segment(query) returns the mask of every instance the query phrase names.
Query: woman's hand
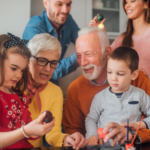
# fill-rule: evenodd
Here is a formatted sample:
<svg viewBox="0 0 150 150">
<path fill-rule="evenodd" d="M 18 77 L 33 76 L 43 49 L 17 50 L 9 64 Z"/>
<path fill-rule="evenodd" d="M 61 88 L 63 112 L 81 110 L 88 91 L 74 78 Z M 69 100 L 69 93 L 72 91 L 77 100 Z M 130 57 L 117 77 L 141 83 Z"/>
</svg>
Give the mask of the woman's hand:
<svg viewBox="0 0 150 150">
<path fill-rule="evenodd" d="M 97 136 L 98 135 L 95 135 L 91 136 L 88 140 L 88 145 L 99 145 L 103 144 L 103 143 L 102 139 Z"/>
<path fill-rule="evenodd" d="M 97 26 L 97 28 L 99 24 L 103 24 L 103 26 L 106 19 L 104 18 L 100 23 L 97 19 L 97 16 L 100 14 L 96 14 L 98 15 L 96 16 L 90 21 L 89 26 Z M 106 31 L 106 30 L 105 26 L 103 29 Z"/>
<path fill-rule="evenodd" d="M 100 14 L 96 14 L 98 15 L 96 16 L 90 21 L 89 26 L 98 26 L 100 24 L 98 20 L 97 21 L 97 16 Z"/>
<path fill-rule="evenodd" d="M 87 141 L 83 136 L 83 135 L 78 132 L 74 132 L 76 133 L 70 135 L 66 135 L 64 138 L 64 146 L 70 146 L 70 145 L 74 148 L 72 149 L 77 149 L 78 150 L 78 149 L 86 146 L 87 145 Z"/>
<path fill-rule="evenodd" d="M 51 131 L 54 126 L 55 118 L 53 118 L 53 120 L 49 123 L 47 123 L 43 122 L 44 117 L 45 119 L 46 113 L 45 111 L 44 113 L 43 113 L 35 120 L 34 120 L 25 126 L 24 127 L 24 131 L 26 135 L 34 137 L 41 136 L 42 136 Z"/>
</svg>

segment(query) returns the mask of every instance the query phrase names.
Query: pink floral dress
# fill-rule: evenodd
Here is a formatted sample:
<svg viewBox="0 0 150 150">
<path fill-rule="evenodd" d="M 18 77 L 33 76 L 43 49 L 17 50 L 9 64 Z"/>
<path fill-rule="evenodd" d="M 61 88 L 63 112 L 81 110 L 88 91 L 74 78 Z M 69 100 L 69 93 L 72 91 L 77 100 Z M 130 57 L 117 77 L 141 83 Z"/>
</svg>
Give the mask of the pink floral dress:
<svg viewBox="0 0 150 150">
<path fill-rule="evenodd" d="M 26 98 L 24 94 L 22 98 L 21 98 L 16 94 L 9 94 L 4 92 L 0 90 L 0 132 L 6 132 L 18 129 L 19 128 L 23 125 L 25 125 L 32 121 L 31 116 L 30 118 L 31 113 L 28 111 L 28 107 L 26 102 Z M 29 148 L 34 147 L 27 141 L 26 137 L 18 142 L 12 145 L 5 148 L 5 149 L 16 148 Z M 30 140 L 33 138 L 29 138 Z"/>
</svg>

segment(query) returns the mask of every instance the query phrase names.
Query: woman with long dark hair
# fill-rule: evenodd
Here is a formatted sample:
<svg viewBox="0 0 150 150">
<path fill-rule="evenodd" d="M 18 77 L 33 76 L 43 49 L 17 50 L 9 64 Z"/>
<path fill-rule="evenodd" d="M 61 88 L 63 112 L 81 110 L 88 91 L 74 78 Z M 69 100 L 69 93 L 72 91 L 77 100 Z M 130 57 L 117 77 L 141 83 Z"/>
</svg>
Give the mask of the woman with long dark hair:
<svg viewBox="0 0 150 150">
<path fill-rule="evenodd" d="M 147 74 L 150 78 L 150 45 L 149 47 L 150 39 L 150 0 L 123 0 L 123 6 L 124 10 L 128 17 L 127 27 L 126 31 L 119 36 L 111 45 L 112 51 L 118 47 L 123 45 L 124 46 L 128 46 L 134 48 L 137 52 L 139 56 L 140 61 L 139 62 L 139 68 L 143 69 Z M 97 21 L 93 19 L 90 25 L 93 26 L 97 25 L 98 23 Z"/>
<path fill-rule="evenodd" d="M 118 47 L 122 45 L 132 47 L 138 52 L 139 58 L 140 59 L 139 64 L 139 68 L 143 69 L 147 74 L 149 77 L 150 75 L 150 48 L 149 44 L 150 40 L 150 34 L 149 36 L 150 30 L 150 0 L 123 0 L 123 7 L 128 17 L 128 20 L 127 27 L 126 31 L 122 34 L 115 40 L 111 46 L 113 50 Z"/>
</svg>

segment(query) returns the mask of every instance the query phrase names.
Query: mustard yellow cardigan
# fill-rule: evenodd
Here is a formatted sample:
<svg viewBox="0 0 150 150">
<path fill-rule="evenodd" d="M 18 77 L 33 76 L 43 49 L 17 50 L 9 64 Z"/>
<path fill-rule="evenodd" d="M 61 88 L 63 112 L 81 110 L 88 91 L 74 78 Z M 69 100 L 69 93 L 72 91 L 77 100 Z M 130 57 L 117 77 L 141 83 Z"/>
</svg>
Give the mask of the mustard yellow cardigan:
<svg viewBox="0 0 150 150">
<path fill-rule="evenodd" d="M 28 109 L 31 113 L 32 120 L 35 120 L 39 115 L 46 110 L 50 111 L 53 115 L 54 118 L 55 116 L 55 125 L 50 132 L 46 134 L 46 141 L 52 146 L 62 146 L 62 144 L 64 137 L 67 134 L 63 134 L 61 131 L 62 114 L 63 112 L 63 96 L 62 91 L 59 87 L 54 84 L 50 82 L 49 81 L 45 89 L 39 93 L 41 101 L 42 106 L 41 113 L 39 114 L 38 108 L 37 105 L 35 95 L 31 103 L 30 105 L 29 103 L 29 109 Z M 30 143 L 35 147 L 43 147 L 43 144 L 42 137 L 40 137 L 36 140 L 29 140 Z"/>
</svg>

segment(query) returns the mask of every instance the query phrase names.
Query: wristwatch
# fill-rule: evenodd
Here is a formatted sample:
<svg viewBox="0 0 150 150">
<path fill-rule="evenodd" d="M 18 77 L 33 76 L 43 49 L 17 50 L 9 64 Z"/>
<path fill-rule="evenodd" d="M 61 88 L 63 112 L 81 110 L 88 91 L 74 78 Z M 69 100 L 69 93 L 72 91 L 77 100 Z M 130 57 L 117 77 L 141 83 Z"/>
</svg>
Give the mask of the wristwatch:
<svg viewBox="0 0 150 150">
<path fill-rule="evenodd" d="M 139 144 L 140 144 L 141 140 L 139 136 L 138 137 L 138 133 L 135 138 L 134 143 Z M 136 132 L 135 130 L 131 129 L 130 128 L 130 132 L 132 136 L 132 141 Z"/>
</svg>

